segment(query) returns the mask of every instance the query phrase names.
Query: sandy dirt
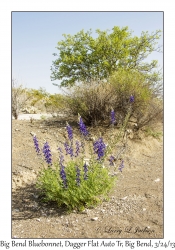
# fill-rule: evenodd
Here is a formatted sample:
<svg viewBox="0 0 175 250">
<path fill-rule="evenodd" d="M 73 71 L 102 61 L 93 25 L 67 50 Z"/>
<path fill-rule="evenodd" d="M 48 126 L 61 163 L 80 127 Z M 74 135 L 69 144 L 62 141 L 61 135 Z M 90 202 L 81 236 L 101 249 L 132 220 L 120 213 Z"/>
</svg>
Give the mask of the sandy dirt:
<svg viewBox="0 0 175 250">
<path fill-rule="evenodd" d="M 128 138 L 123 155 L 124 162 L 125 166 L 122 173 L 117 172 L 118 178 L 115 189 L 111 192 L 109 201 L 105 201 L 96 207 L 92 207 L 81 212 L 74 211 L 68 215 L 63 208 L 57 207 L 55 203 L 44 204 L 40 202 L 35 185 L 38 172 L 42 167 L 42 163 L 36 154 L 33 143 L 32 135 L 36 134 L 40 142 L 47 140 L 51 148 L 52 153 L 56 160 L 58 156 L 57 148 L 65 139 L 65 129 L 66 119 L 62 117 L 58 119 L 34 120 L 32 124 L 30 120 L 13 120 L 12 123 L 12 238 L 56 238 L 60 239 L 69 238 L 109 238 L 113 239 L 124 238 L 163 238 L 164 229 L 163 220 L 163 138 L 156 139 L 151 136 L 146 137 L 142 134 L 134 136 L 132 139 Z M 77 123 L 73 120 L 67 118 L 75 133 L 78 139 L 78 130 Z M 108 131 L 101 128 L 102 134 L 107 137 Z M 162 132 L 162 124 L 158 124 L 156 129 Z M 118 148 L 119 151 L 124 147 L 119 143 Z M 92 136 L 98 131 L 91 129 Z"/>
</svg>

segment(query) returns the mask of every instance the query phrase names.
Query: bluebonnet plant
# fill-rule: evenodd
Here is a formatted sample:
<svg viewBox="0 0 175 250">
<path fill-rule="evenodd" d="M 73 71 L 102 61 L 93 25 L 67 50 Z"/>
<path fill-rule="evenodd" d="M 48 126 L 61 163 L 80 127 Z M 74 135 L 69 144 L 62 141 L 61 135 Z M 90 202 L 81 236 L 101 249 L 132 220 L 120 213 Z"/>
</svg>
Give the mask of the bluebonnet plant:
<svg viewBox="0 0 175 250">
<path fill-rule="evenodd" d="M 52 161 L 51 157 L 52 155 L 51 154 L 50 147 L 48 143 L 49 142 L 45 142 L 43 149 L 43 151 L 45 158 L 46 162 L 50 165 L 52 165 Z"/>
<path fill-rule="evenodd" d="M 80 170 L 78 166 L 76 166 L 76 180 L 78 187 L 80 184 Z"/>
<path fill-rule="evenodd" d="M 88 132 L 84 123 L 80 115 L 79 116 L 79 120 L 78 124 L 79 124 L 80 133 L 85 137 L 89 135 L 89 132 Z"/>
<path fill-rule="evenodd" d="M 86 161 L 83 167 L 84 169 L 84 180 L 87 180 L 88 178 L 88 174 L 87 176 L 88 171 L 88 167 L 86 163 Z"/>
<path fill-rule="evenodd" d="M 73 131 L 71 126 L 67 123 L 66 130 L 67 128 L 68 137 L 71 142 L 73 139 Z"/>
<path fill-rule="evenodd" d="M 120 172 L 122 172 L 122 170 L 124 167 L 124 161 L 122 160 L 118 169 L 119 169 Z"/>
<path fill-rule="evenodd" d="M 134 96 L 132 94 L 130 97 L 130 103 L 133 103 L 134 101 Z"/>
<path fill-rule="evenodd" d="M 116 122 L 115 113 L 113 109 L 111 112 L 111 124 L 115 124 Z"/>
<path fill-rule="evenodd" d="M 33 138 L 35 149 L 38 154 L 40 153 L 40 150 L 38 141 L 36 137 L 36 134 Z"/>
<path fill-rule="evenodd" d="M 93 143 L 95 154 L 96 152 L 98 156 L 97 160 L 100 160 L 105 154 L 106 145 L 105 144 L 103 141 L 103 138 L 99 138 L 98 140 L 94 142 L 94 145 Z"/>
</svg>

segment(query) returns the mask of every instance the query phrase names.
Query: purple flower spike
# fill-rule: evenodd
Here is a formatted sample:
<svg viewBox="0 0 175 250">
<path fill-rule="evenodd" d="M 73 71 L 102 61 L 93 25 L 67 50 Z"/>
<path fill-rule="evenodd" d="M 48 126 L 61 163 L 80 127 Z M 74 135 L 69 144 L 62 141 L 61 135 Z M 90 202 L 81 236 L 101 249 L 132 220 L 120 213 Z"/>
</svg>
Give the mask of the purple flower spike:
<svg viewBox="0 0 175 250">
<path fill-rule="evenodd" d="M 134 96 L 132 94 L 130 97 L 130 103 L 133 103 L 134 101 Z"/>
<path fill-rule="evenodd" d="M 99 160 L 103 157 L 105 153 L 106 145 L 104 143 L 102 138 L 100 138 L 95 142 L 94 142 L 93 146 L 94 144 L 94 152 L 97 153 L 98 157 L 97 160 Z"/>
<path fill-rule="evenodd" d="M 119 169 L 120 172 L 122 172 L 122 170 L 124 167 L 124 161 L 122 160 L 118 169 Z"/>
<path fill-rule="evenodd" d="M 111 112 L 111 124 L 115 124 L 116 122 L 115 113 L 113 109 Z"/>
<path fill-rule="evenodd" d="M 37 139 L 35 135 L 33 138 L 33 139 L 36 152 L 39 154 L 40 152 L 39 144 Z"/>
<path fill-rule="evenodd" d="M 111 155 L 109 159 L 110 165 L 110 166 L 114 166 L 114 163 L 115 157 Z"/>
<path fill-rule="evenodd" d="M 52 162 L 51 155 L 52 157 L 50 149 L 48 142 L 47 142 L 44 144 L 43 151 L 45 158 L 46 162 L 50 165 L 52 165 Z"/>
<path fill-rule="evenodd" d="M 85 124 L 84 124 L 82 119 L 80 115 L 79 117 L 79 123 L 78 121 L 80 132 L 81 134 L 86 137 L 89 133 L 86 128 Z"/>
<path fill-rule="evenodd" d="M 65 170 L 64 168 L 66 167 L 62 166 L 60 172 L 61 180 L 62 178 L 64 188 L 67 188 L 67 182 Z"/>
<path fill-rule="evenodd" d="M 66 127 L 69 139 L 71 142 L 73 139 L 73 131 L 70 125 L 69 126 L 68 122 Z"/>
</svg>

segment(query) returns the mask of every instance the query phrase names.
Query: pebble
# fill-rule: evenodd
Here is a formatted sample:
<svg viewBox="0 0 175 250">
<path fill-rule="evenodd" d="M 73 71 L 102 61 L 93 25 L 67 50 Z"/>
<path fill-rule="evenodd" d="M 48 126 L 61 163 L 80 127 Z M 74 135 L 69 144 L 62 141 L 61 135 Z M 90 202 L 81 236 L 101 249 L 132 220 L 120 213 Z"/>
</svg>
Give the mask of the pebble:
<svg viewBox="0 0 175 250">
<path fill-rule="evenodd" d="M 81 211 L 81 214 L 87 214 L 87 212 L 88 211 L 85 210 Z"/>
<path fill-rule="evenodd" d="M 101 209 L 101 212 L 104 213 L 106 211 L 103 209 Z"/>
<path fill-rule="evenodd" d="M 143 211 L 146 211 L 146 208 L 143 208 Z"/>
<path fill-rule="evenodd" d="M 158 177 L 155 181 L 155 182 L 159 182 L 160 180 Z"/>
<path fill-rule="evenodd" d="M 126 197 L 121 198 L 121 200 L 123 200 L 127 199 L 127 195 Z"/>
<path fill-rule="evenodd" d="M 37 217 L 36 221 L 40 222 L 40 219 L 38 218 Z"/>
<path fill-rule="evenodd" d="M 18 209 L 14 209 L 14 212 L 19 212 L 21 210 Z"/>
<path fill-rule="evenodd" d="M 36 134 L 35 133 L 31 131 L 30 133 L 32 136 L 36 136 Z"/>
<path fill-rule="evenodd" d="M 90 219 L 93 221 L 97 221 L 98 219 L 98 217 L 95 217 Z"/>
</svg>

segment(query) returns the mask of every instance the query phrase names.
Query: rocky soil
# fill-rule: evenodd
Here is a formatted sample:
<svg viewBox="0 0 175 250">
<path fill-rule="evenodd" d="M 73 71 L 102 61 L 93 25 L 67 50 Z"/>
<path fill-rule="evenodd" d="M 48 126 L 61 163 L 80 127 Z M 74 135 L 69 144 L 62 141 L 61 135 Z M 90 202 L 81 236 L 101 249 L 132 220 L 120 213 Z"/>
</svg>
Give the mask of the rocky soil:
<svg viewBox="0 0 175 250">
<path fill-rule="evenodd" d="M 116 238 L 163 238 L 164 234 L 163 215 L 163 140 L 161 136 L 157 140 L 151 136 L 146 137 L 142 134 L 129 138 L 122 154 L 125 166 L 122 173 L 117 172 L 118 178 L 115 189 L 111 192 L 109 201 L 105 201 L 96 207 L 92 207 L 81 212 L 74 211 L 68 214 L 63 208 L 58 208 L 55 203 L 44 204 L 40 202 L 35 185 L 38 172 L 42 167 L 42 163 L 36 154 L 33 143 L 32 135 L 36 134 L 40 142 L 48 141 L 55 159 L 58 157 L 57 149 L 58 145 L 64 141 L 66 135 L 65 130 L 66 118 L 60 116 L 60 119 L 48 119 L 29 121 L 13 120 L 12 123 L 12 238 L 58 238 L 62 239 L 67 238 Z M 70 124 L 74 129 L 76 138 L 78 138 L 78 132 L 77 123 L 72 118 L 67 118 Z M 108 129 L 98 128 L 105 137 L 109 133 Z M 157 124 L 156 131 L 162 131 L 162 124 Z M 91 129 L 91 133 L 97 134 L 96 130 Z M 117 150 L 123 149 L 122 144 L 120 144 Z"/>
</svg>

